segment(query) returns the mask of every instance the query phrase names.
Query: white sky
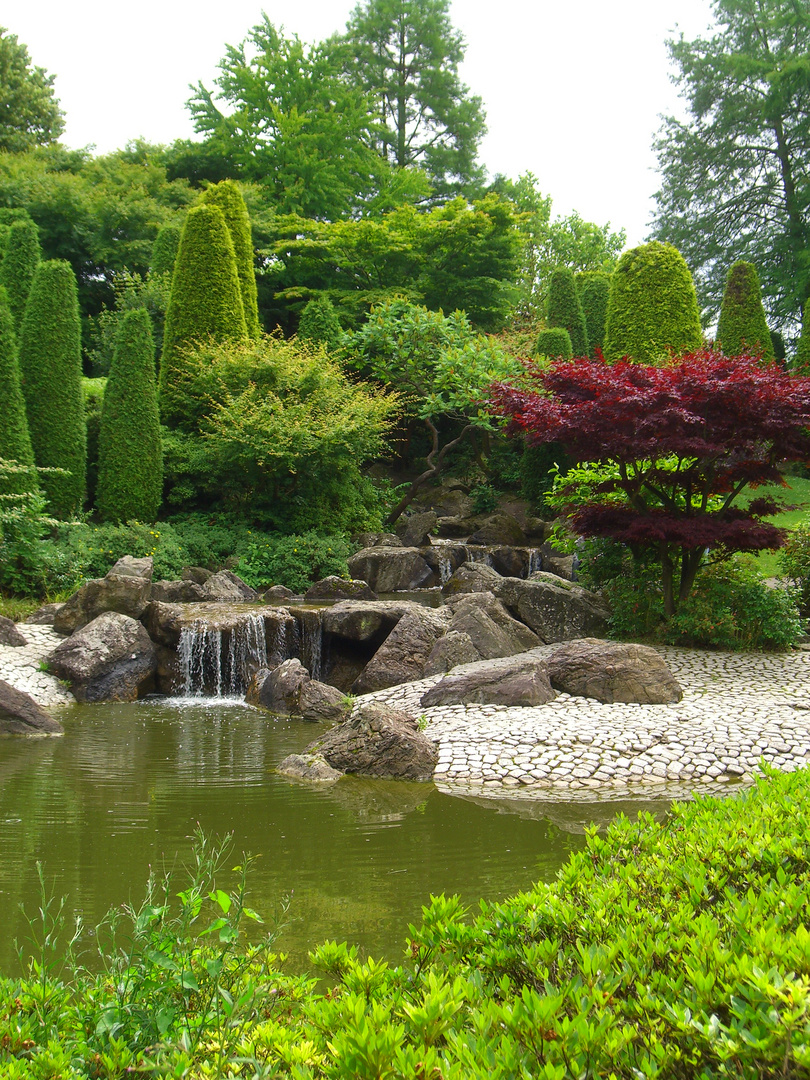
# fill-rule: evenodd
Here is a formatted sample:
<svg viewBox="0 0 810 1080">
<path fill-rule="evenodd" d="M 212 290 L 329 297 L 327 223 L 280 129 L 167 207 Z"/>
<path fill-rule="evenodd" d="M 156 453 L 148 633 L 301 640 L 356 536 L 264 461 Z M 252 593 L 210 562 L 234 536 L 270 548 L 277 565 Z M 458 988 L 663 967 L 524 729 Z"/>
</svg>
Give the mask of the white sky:
<svg viewBox="0 0 810 1080">
<path fill-rule="evenodd" d="M 536 174 L 542 193 L 551 195 L 556 215 L 577 210 L 585 219 L 626 229 L 630 246 L 645 239 L 657 184 L 651 142 L 661 114 L 679 109 L 676 92 L 670 81 L 664 38 L 677 29 L 690 38 L 703 34 L 712 21 L 710 0 L 486 0 L 452 0 L 451 19 L 468 43 L 462 74 L 471 91 L 484 98 L 489 132 L 482 145 L 482 159 L 490 172 L 515 177 L 526 170 Z M 239 43 L 265 10 L 272 21 L 307 41 L 319 40 L 344 27 L 355 0 L 235 0 L 161 0 L 104 0 L 5 0 L 0 22 L 28 47 L 32 62 L 56 76 L 55 89 L 68 119 L 63 141 L 74 148 L 94 144 L 98 152 L 113 150 L 140 136 L 157 143 L 194 135 L 185 103 L 190 95 L 189 84 L 200 80 L 211 87 L 226 43 Z"/>
</svg>

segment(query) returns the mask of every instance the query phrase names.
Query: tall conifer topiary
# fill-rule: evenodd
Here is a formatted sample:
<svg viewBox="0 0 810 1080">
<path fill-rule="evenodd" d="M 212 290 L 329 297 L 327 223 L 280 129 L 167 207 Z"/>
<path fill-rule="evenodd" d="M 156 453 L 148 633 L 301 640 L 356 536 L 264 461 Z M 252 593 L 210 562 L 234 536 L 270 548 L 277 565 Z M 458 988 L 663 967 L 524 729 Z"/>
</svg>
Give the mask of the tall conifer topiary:
<svg viewBox="0 0 810 1080">
<path fill-rule="evenodd" d="M 297 337 L 302 340 L 324 345 L 328 351 L 333 351 L 339 348 L 343 335 L 343 331 L 331 300 L 326 296 L 319 296 L 310 300 L 304 308 L 300 319 Z"/>
<path fill-rule="evenodd" d="M 576 274 L 576 282 L 585 320 L 589 346 L 589 355 L 595 359 L 597 348 L 602 349 L 604 342 L 606 317 L 610 286 L 610 274 L 603 271 L 588 271 Z"/>
<path fill-rule="evenodd" d="M 0 286 L 0 419 L 0 458 L 32 469 L 35 463 L 28 427 L 24 398 L 22 392 L 13 321 L 5 290 Z M 4 481 L 0 481 L 0 494 L 9 494 L 34 489 L 38 486 L 34 473 L 10 476 Z"/>
<path fill-rule="evenodd" d="M 19 348 L 20 367 L 30 435 L 37 467 L 67 469 L 67 474 L 41 474 L 40 483 L 50 504 L 49 510 L 55 517 L 69 518 L 81 510 L 85 495 L 86 473 L 86 435 L 82 389 L 81 336 L 76 279 L 70 264 L 64 260 L 51 260 L 39 263 L 29 294 L 22 325 Z"/>
<path fill-rule="evenodd" d="M 190 209 L 181 235 L 166 318 L 159 381 L 161 411 L 164 421 L 174 425 L 182 420 L 179 404 L 174 401 L 172 391 L 179 377 L 183 351 L 199 341 L 248 340 L 231 233 L 220 208 L 210 205 L 201 205 Z"/>
<path fill-rule="evenodd" d="M 798 342 L 793 362 L 792 369 L 796 374 L 805 375 L 810 374 L 810 298 L 804 303 L 803 314 L 802 332 Z"/>
<path fill-rule="evenodd" d="M 603 354 L 608 361 L 615 362 L 626 356 L 639 363 L 659 363 L 671 354 L 678 355 L 699 349 L 703 343 L 699 310 L 693 280 L 684 259 L 672 245 L 655 241 L 627 251 L 623 254 L 611 279 Z"/>
<path fill-rule="evenodd" d="M 154 344 L 150 317 L 146 309 L 128 311 L 121 320 L 103 402 L 99 440 L 99 469 L 96 505 L 102 516 L 109 521 L 154 521 L 160 506 L 163 480 L 159 414 L 155 381 Z"/>
<path fill-rule="evenodd" d="M 233 180 L 224 180 L 206 189 L 203 195 L 204 204 L 217 206 L 222 212 L 232 237 L 248 335 L 257 338 L 261 332 L 258 315 L 257 298 L 251 225 L 246 205 L 238 186 Z"/>
<path fill-rule="evenodd" d="M 41 259 L 41 253 L 38 228 L 33 220 L 28 218 L 15 220 L 9 227 L 5 253 L 0 270 L 0 283 L 6 290 L 14 325 L 15 334 L 19 337 L 26 303 L 36 269 Z"/>
<path fill-rule="evenodd" d="M 564 327 L 554 327 L 541 330 L 538 334 L 536 348 L 537 355 L 552 358 L 562 358 L 570 361 L 573 355 L 572 345 L 569 333 Z"/>
<path fill-rule="evenodd" d="M 588 356 L 589 346 L 585 318 L 579 296 L 573 271 L 569 268 L 560 266 L 553 269 L 548 288 L 547 311 L 547 320 L 549 328 L 562 327 L 568 331 L 574 356 L 583 357 Z"/>
<path fill-rule="evenodd" d="M 764 360 L 774 360 L 774 350 L 762 303 L 758 275 L 754 264 L 740 260 L 733 264 L 728 273 L 719 319 L 717 333 L 718 346 L 727 357 L 753 353 L 760 354 Z"/>
<path fill-rule="evenodd" d="M 161 227 L 153 244 L 150 260 L 149 273 L 153 275 L 172 274 L 174 267 L 180 240 L 181 230 L 180 226 L 175 224 L 168 224 Z"/>
</svg>

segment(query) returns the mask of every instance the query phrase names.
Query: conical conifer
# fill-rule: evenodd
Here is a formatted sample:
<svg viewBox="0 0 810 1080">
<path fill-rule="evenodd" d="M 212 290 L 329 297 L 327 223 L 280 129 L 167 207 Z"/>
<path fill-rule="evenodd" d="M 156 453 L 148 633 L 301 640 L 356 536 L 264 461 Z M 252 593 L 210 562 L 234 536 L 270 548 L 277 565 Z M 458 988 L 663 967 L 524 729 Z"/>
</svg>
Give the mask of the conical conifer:
<svg viewBox="0 0 810 1080">
<path fill-rule="evenodd" d="M 175 224 L 169 224 L 161 227 L 154 242 L 150 260 L 149 273 L 153 275 L 172 274 L 174 268 L 181 232 L 180 226 Z"/>
<path fill-rule="evenodd" d="M 589 346 L 589 356 L 595 357 L 597 348 L 602 349 L 604 341 L 606 316 L 610 287 L 610 275 L 602 271 L 590 271 L 576 274 L 576 282 L 585 320 Z"/>
<path fill-rule="evenodd" d="M 121 320 L 103 402 L 99 440 L 99 469 L 96 505 L 102 516 L 109 521 L 155 521 L 161 502 L 163 477 L 159 414 L 155 379 L 154 346 L 150 317 L 146 309 L 128 311 Z"/>
<path fill-rule="evenodd" d="M 5 290 L 0 286 L 0 418 L 0 458 L 33 470 L 34 460 L 22 391 L 13 322 Z M 15 474 L 0 482 L 0 494 L 7 494 L 37 489 L 36 473 Z"/>
<path fill-rule="evenodd" d="M 161 413 L 165 423 L 176 424 L 182 420 L 182 403 L 174 398 L 173 389 L 179 379 L 182 353 L 196 342 L 212 339 L 216 341 L 248 339 L 231 234 L 220 208 L 210 205 L 202 205 L 189 210 L 181 236 L 175 267 L 165 325 L 159 384 Z"/>
<path fill-rule="evenodd" d="M 246 204 L 237 184 L 231 180 L 224 180 L 206 189 L 203 195 L 203 203 L 220 207 L 232 237 L 248 336 L 256 338 L 261 333 L 258 315 L 257 292 L 254 264 L 254 255 L 251 226 Z"/>
<path fill-rule="evenodd" d="M 717 341 L 725 356 L 738 356 L 748 353 L 756 353 L 766 360 L 774 360 L 774 350 L 761 298 L 760 284 L 755 266 L 749 262 L 737 261 L 729 270 L 717 328 Z"/>
<path fill-rule="evenodd" d="M 802 332 L 798 342 L 792 367 L 795 373 L 805 376 L 810 374 L 810 298 L 805 303 L 803 311 L 803 317 Z"/>
<path fill-rule="evenodd" d="M 681 254 L 671 245 L 655 241 L 629 250 L 623 254 L 611 279 L 603 352 L 607 361 L 614 362 L 626 356 L 639 363 L 652 364 L 663 362 L 670 355 L 676 356 L 699 349 L 703 342 L 697 298 L 691 274 Z"/>
<path fill-rule="evenodd" d="M 6 289 L 9 307 L 12 315 L 15 334 L 19 337 L 26 303 L 36 269 L 41 259 L 41 253 L 38 228 L 34 221 L 29 218 L 15 220 L 9 227 L 5 253 L 0 269 L 0 285 Z"/>
<path fill-rule="evenodd" d="M 547 306 L 547 320 L 549 328 L 562 327 L 568 331 L 574 356 L 587 358 L 589 347 L 585 319 L 573 272 L 569 267 L 556 267 L 552 272 L 549 284 Z"/>
<path fill-rule="evenodd" d="M 67 519 L 81 510 L 84 499 L 86 478 L 86 435 L 82 389 L 81 338 L 76 279 L 70 264 L 63 260 L 49 260 L 39 264 L 34 276 L 23 319 L 19 348 L 20 368 L 29 429 L 36 465 L 40 468 L 56 468 L 67 470 L 66 474 L 40 474 L 40 484 L 50 504 L 49 511 L 56 517 Z"/>
</svg>

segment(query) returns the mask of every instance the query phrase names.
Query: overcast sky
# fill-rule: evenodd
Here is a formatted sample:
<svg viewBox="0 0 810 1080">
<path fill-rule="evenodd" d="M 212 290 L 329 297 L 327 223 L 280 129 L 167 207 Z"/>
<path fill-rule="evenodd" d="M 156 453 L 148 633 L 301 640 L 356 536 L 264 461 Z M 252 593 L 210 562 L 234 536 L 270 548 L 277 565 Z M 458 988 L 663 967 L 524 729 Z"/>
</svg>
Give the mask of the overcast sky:
<svg viewBox="0 0 810 1080">
<path fill-rule="evenodd" d="M 484 101 L 489 132 L 482 145 L 482 158 L 489 171 L 513 177 L 530 170 L 538 178 L 541 191 L 552 196 L 555 214 L 576 210 L 588 220 L 626 229 L 631 246 L 645 239 L 657 184 L 651 142 L 662 114 L 678 109 L 677 93 L 670 82 L 665 38 L 680 30 L 689 38 L 704 34 L 712 22 L 710 0 L 489 0 L 452 0 L 451 17 L 468 44 L 462 78 Z M 74 148 L 94 145 L 99 153 L 115 149 L 138 137 L 159 143 L 194 135 L 186 106 L 190 83 L 212 84 L 226 43 L 239 43 L 265 10 L 272 21 L 307 41 L 319 40 L 344 27 L 355 0 L 228 0 L 224 3 L 151 0 L 128 3 L 93 0 L 6 0 L 0 21 L 28 47 L 33 62 L 57 77 L 55 87 L 67 120 L 63 141 Z"/>
</svg>

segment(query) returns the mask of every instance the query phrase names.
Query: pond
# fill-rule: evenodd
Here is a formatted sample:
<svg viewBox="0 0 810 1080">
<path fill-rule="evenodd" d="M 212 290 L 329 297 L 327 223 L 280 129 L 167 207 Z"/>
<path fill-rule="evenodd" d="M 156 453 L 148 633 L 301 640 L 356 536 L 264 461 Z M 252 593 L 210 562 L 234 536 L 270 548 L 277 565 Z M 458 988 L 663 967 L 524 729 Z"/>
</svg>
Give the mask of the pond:
<svg viewBox="0 0 810 1080">
<path fill-rule="evenodd" d="M 470 908 L 481 898 L 493 901 L 552 878 L 566 857 L 585 842 L 580 829 L 590 816 L 587 807 L 556 804 L 553 811 L 524 804 L 465 799 L 443 794 L 434 785 L 344 778 L 332 786 L 305 785 L 281 777 L 273 770 L 282 757 L 301 750 L 321 730 L 317 725 L 271 717 L 237 701 L 154 698 L 133 704 L 75 705 L 60 711 L 65 738 L 0 741 L 0 909 L 4 912 L 0 946 L 0 971 L 13 974 L 18 968 L 13 939 L 25 940 L 28 927 L 19 905 L 33 915 L 39 902 L 36 862 L 42 861 L 49 890 L 67 898 L 66 911 L 80 912 L 87 927 L 96 925 L 111 905 L 141 900 L 149 870 L 181 866 L 189 856 L 196 824 L 211 836 L 233 833 L 234 865 L 245 851 L 257 857 L 249 876 L 249 901 L 267 920 L 279 911 L 282 897 L 292 897 L 277 948 L 289 954 L 289 971 L 307 968 L 307 950 L 329 937 L 358 944 L 363 952 L 399 962 L 409 922 L 416 921 L 430 894 L 458 893 Z"/>
</svg>

